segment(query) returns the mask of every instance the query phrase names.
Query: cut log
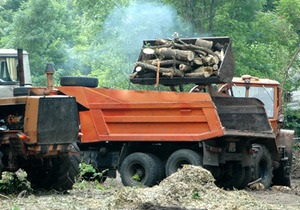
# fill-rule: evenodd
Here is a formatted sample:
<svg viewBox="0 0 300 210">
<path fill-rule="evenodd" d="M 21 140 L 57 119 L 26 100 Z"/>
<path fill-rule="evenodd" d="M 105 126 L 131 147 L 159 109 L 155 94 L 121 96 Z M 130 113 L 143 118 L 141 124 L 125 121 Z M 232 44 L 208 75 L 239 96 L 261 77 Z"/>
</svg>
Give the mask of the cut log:
<svg viewBox="0 0 300 210">
<path fill-rule="evenodd" d="M 160 47 L 163 46 L 167 47 L 171 47 L 172 45 L 172 41 L 171 41 L 164 39 L 156 39 L 155 43 L 156 45 L 160 45 Z"/>
<path fill-rule="evenodd" d="M 194 58 L 193 62 L 194 64 L 199 66 L 202 65 L 203 65 L 203 61 L 202 58 L 198 57 Z"/>
<path fill-rule="evenodd" d="M 215 49 L 219 51 L 224 50 L 224 46 L 219 43 L 216 43 L 214 47 Z"/>
<path fill-rule="evenodd" d="M 184 72 L 192 71 L 193 69 L 190 65 L 180 64 L 179 66 L 179 70 L 183 71 Z"/>
<path fill-rule="evenodd" d="M 161 60 L 160 62 L 160 66 L 173 66 L 182 64 L 182 63 L 186 65 L 189 65 L 188 62 L 178 61 L 180 60 L 171 59 L 173 60 Z M 158 62 L 158 60 L 156 59 L 154 60 L 146 61 L 146 63 L 148 63 L 152 65 L 157 66 Z"/>
<path fill-rule="evenodd" d="M 183 72 L 177 69 L 173 68 L 159 68 L 161 73 L 163 74 L 166 73 L 171 73 L 173 77 L 174 76 L 178 76 L 182 77 L 184 76 Z M 143 68 L 145 70 L 153 71 L 155 72 L 157 71 L 157 67 L 146 63 L 140 62 L 136 62 L 135 64 L 136 68 L 139 66 Z"/>
<path fill-rule="evenodd" d="M 137 66 L 135 69 L 135 72 L 139 72 L 142 71 L 143 68 L 141 66 Z"/>
<path fill-rule="evenodd" d="M 131 74 L 130 75 L 130 79 L 131 79 L 135 78 L 138 73 L 139 72 L 135 72 Z"/>
<path fill-rule="evenodd" d="M 164 59 L 171 59 L 173 58 L 179 60 L 187 61 L 191 61 L 193 60 L 195 56 L 194 52 L 193 52 L 189 50 L 182 50 L 167 48 L 163 47 L 165 48 L 159 48 L 155 50 L 155 54 L 163 58 Z"/>
<path fill-rule="evenodd" d="M 208 77 L 211 75 L 207 72 L 205 71 L 203 72 L 193 72 L 185 74 L 186 77 Z"/>
<path fill-rule="evenodd" d="M 219 69 L 219 66 L 216 64 L 212 66 L 213 71 L 215 71 Z"/>
<path fill-rule="evenodd" d="M 213 71 L 213 68 L 209 66 L 202 66 L 198 68 L 193 71 L 194 73 L 198 73 L 207 72 L 211 75 Z"/>
<path fill-rule="evenodd" d="M 200 38 L 196 39 L 195 45 L 200 47 L 204 47 L 210 49 L 212 48 L 213 44 L 213 42 L 211 41 L 204 40 Z"/>
</svg>

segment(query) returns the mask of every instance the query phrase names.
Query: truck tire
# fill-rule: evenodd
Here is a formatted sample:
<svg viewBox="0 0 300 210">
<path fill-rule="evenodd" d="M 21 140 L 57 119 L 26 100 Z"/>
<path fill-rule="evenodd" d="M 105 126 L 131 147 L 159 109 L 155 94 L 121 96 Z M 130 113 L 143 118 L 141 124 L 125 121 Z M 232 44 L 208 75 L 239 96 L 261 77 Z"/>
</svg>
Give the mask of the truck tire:
<svg viewBox="0 0 300 210">
<path fill-rule="evenodd" d="M 154 156 L 149 154 L 137 152 L 129 155 L 125 158 L 121 164 L 120 170 L 120 174 L 123 185 L 128 186 L 134 186 L 139 185 L 152 186 L 156 184 L 159 176 L 159 163 L 156 162 L 155 158 L 152 157 Z"/>
<path fill-rule="evenodd" d="M 168 159 L 166 163 L 166 176 L 169 176 L 174 173 L 184 165 L 184 164 L 188 164 L 198 166 L 202 166 L 203 164 L 203 160 L 201 155 L 192 150 L 188 149 L 181 149 L 172 153 Z"/>
<path fill-rule="evenodd" d="M 220 187 L 220 188 L 224 188 L 225 190 L 230 189 L 228 190 L 235 189 L 242 189 L 245 184 L 245 182 L 247 182 L 245 178 L 245 167 L 242 167 L 239 163 L 235 162 L 231 162 L 233 163 L 227 163 L 223 174 L 221 178 L 216 180 L 216 185 Z"/>
<path fill-rule="evenodd" d="M 264 186 L 266 190 L 267 189 L 271 186 L 272 182 L 273 174 L 273 163 L 270 152 L 269 151 L 264 145 L 256 145 L 253 147 L 257 150 L 256 151 L 254 154 L 254 180 L 260 179 L 261 177 L 261 182 Z"/>
<path fill-rule="evenodd" d="M 158 176 L 156 182 L 157 184 L 161 182 L 165 177 L 165 167 L 163 163 L 160 158 L 153 154 L 150 154 L 149 152 L 149 154 L 155 161 L 157 165 L 158 172 Z"/>
<path fill-rule="evenodd" d="M 91 77 L 75 76 L 65 76 L 60 78 L 60 85 L 63 86 L 78 86 L 91 87 L 93 88 L 98 86 L 98 79 L 96 78 Z"/>
<path fill-rule="evenodd" d="M 16 96 L 27 96 L 29 95 L 28 91 L 29 91 L 28 87 L 15 87 L 13 90 L 13 95 Z"/>
</svg>

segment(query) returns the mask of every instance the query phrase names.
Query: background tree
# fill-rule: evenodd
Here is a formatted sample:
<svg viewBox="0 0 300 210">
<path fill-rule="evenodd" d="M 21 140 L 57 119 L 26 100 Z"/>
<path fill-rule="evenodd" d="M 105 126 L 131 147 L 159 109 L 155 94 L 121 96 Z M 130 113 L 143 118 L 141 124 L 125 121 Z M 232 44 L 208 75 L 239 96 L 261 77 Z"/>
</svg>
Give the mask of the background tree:
<svg viewBox="0 0 300 210">
<path fill-rule="evenodd" d="M 47 1 L 39 0 L 30 0 L 27 2 L 22 2 L 19 10 L 14 13 L 13 22 L 7 27 L 8 35 L 2 39 L 2 43 L 5 43 L 5 48 L 22 48 L 30 52 L 31 66 L 33 77 L 33 82 L 37 85 L 45 84 L 44 70 L 47 62 L 54 62 L 56 66 L 58 74 L 67 73 L 69 69 L 65 68 L 70 65 L 69 54 L 69 50 L 74 46 L 74 38 L 78 32 L 78 27 L 75 23 L 74 16 L 69 8 L 70 6 L 67 2 L 59 0 L 51 0 Z"/>
</svg>

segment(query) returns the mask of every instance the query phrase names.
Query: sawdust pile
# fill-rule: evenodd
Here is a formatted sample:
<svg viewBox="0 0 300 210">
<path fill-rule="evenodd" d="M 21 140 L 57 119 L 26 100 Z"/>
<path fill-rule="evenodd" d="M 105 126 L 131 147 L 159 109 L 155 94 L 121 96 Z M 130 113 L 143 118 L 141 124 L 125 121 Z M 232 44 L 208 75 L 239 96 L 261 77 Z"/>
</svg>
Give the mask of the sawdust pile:
<svg viewBox="0 0 300 210">
<path fill-rule="evenodd" d="M 110 209 L 189 209 L 273 209 L 270 205 L 262 203 L 257 201 L 245 191 L 226 191 L 217 187 L 214 183 L 214 179 L 210 172 L 200 167 L 189 165 L 185 165 L 182 169 L 168 177 L 158 185 L 151 188 L 135 188 L 125 187 L 118 191 L 109 205 Z"/>
</svg>

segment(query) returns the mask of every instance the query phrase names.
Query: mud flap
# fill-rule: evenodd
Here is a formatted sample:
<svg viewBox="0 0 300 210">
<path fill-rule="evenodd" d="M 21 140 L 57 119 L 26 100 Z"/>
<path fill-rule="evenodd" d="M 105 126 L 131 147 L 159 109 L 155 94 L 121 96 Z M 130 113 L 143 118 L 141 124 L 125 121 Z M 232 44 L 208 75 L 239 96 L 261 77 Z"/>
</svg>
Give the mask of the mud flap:
<svg viewBox="0 0 300 210">
<path fill-rule="evenodd" d="M 218 166 L 219 166 L 219 153 L 215 153 L 211 152 L 207 149 L 207 145 L 203 142 L 204 149 L 203 150 L 203 165 Z"/>
</svg>

